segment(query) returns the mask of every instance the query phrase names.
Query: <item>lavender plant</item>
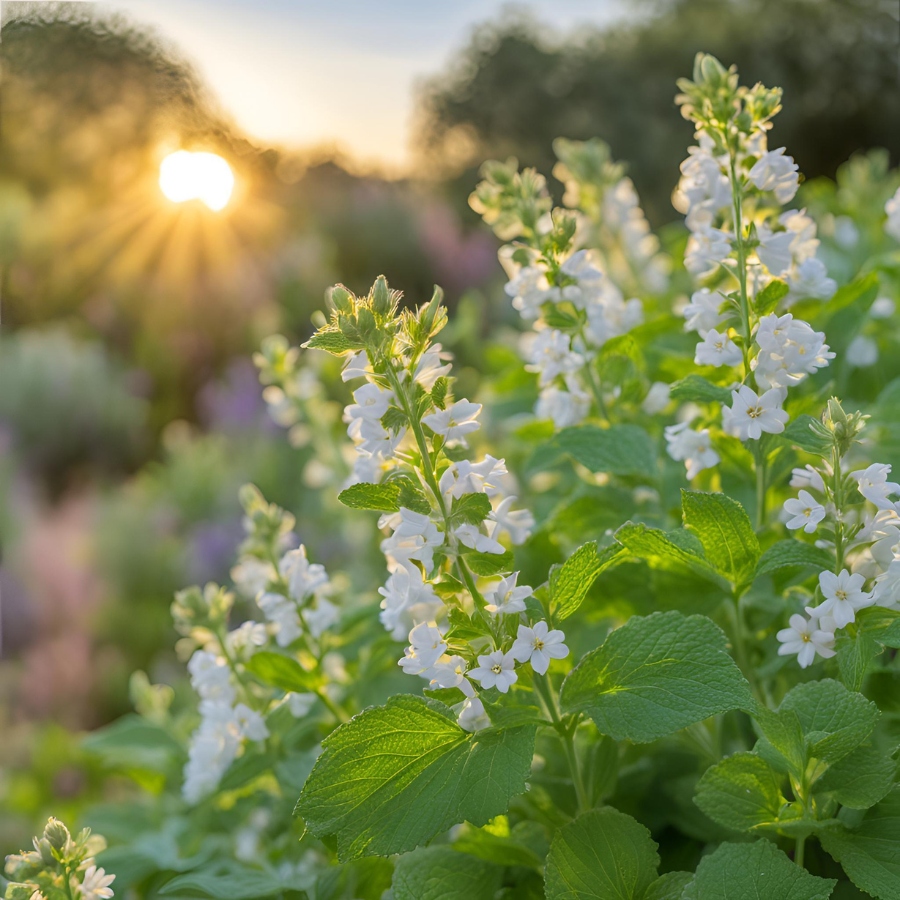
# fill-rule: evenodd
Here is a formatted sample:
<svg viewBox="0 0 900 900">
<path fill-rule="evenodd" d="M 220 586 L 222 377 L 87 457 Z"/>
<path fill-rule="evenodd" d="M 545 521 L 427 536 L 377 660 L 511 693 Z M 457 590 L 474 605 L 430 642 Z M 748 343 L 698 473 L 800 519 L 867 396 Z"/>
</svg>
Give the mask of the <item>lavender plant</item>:
<svg viewBox="0 0 900 900">
<path fill-rule="evenodd" d="M 527 368 L 538 375 L 537 402 L 513 432 L 498 426 L 498 382 L 482 381 L 485 398 L 470 393 L 439 337 L 448 317 L 440 294 L 415 307 L 380 278 L 364 295 L 337 285 L 303 350 L 271 338 L 257 359 L 273 413 L 299 443 L 315 445 L 329 476 L 320 481 L 378 540 L 385 570 L 370 584 L 360 553 L 325 570 L 298 541 L 327 523 L 298 522 L 251 487 L 243 490 L 246 536 L 232 574 L 235 592 L 213 584 L 180 592 L 172 610 L 199 709 L 179 712 L 171 692 L 140 677 L 132 684 L 139 714 L 92 737 L 88 746 L 131 774 L 164 798 L 145 802 L 149 826 L 100 857 L 119 885 L 143 896 L 366 898 L 609 898 L 637 900 L 900 898 L 897 654 L 900 644 L 900 484 L 891 481 L 900 381 L 859 410 L 843 360 L 861 316 L 898 292 L 896 245 L 839 288 L 820 259 L 816 222 L 795 199 L 801 176 L 785 148 L 767 149 L 781 91 L 740 85 L 736 71 L 701 53 L 676 99 L 697 132 L 674 197 L 686 223 L 683 271 L 650 232 L 624 170 L 600 141 L 556 143 L 565 207 L 554 208 L 542 176 L 512 162 L 487 164 L 471 203 L 509 244 L 500 251 L 513 304 L 529 324 Z M 897 197 L 878 213 L 887 240 L 896 235 Z M 70 882 L 86 896 L 107 876 Z M 344 439 L 334 397 L 343 395 Z M 531 382 L 516 364 L 515 386 Z"/>
</svg>

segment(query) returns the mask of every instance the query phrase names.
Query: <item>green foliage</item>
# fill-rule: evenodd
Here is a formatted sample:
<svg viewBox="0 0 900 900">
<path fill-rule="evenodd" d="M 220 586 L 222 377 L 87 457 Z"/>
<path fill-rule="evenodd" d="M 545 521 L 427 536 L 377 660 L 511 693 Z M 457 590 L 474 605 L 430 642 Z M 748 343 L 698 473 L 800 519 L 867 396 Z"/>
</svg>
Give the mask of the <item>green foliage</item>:
<svg viewBox="0 0 900 900">
<path fill-rule="evenodd" d="M 493 900 L 500 885 L 502 871 L 500 867 L 447 847 L 430 847 L 401 857 L 396 866 L 391 887 L 394 900 Z"/>
<path fill-rule="evenodd" d="M 726 758 L 706 771 L 698 784 L 695 802 L 706 815 L 726 828 L 736 831 L 751 831 L 759 827 L 777 823 L 785 799 L 782 795 L 778 776 L 766 762 L 754 753 L 742 752 Z"/>
<path fill-rule="evenodd" d="M 563 456 L 568 456 L 593 472 L 605 472 L 616 475 L 627 476 L 631 475 L 647 477 L 654 469 L 654 452 L 647 433 L 637 426 L 618 425 L 605 428 L 589 425 L 581 425 L 563 429 L 550 441 L 537 449 L 529 465 L 530 469 L 537 471 L 557 464 Z"/>
<path fill-rule="evenodd" d="M 687 402 L 702 402 L 726 404 L 731 404 L 731 392 L 729 388 L 716 385 L 699 375 L 692 373 L 673 383 L 670 389 L 670 395 L 672 399 Z"/>
<path fill-rule="evenodd" d="M 564 563 L 551 569 L 549 585 L 551 609 L 557 619 L 564 620 L 576 612 L 581 605 L 592 585 L 602 572 L 616 564 L 623 555 L 621 549 L 616 545 L 600 550 L 595 542 L 589 542 L 576 550 Z"/>
<path fill-rule="evenodd" d="M 560 701 L 565 712 L 588 712 L 600 732 L 619 740 L 626 739 L 638 742 L 652 741 L 716 714 L 737 708 L 747 708 L 751 701 L 749 686 L 727 651 L 725 634 L 710 620 L 702 616 L 684 616 L 676 611 L 634 618 L 611 634 L 601 647 L 585 656 L 563 683 Z"/>
<path fill-rule="evenodd" d="M 340 859 L 351 859 L 364 855 L 385 855 L 412 850 L 458 822 L 468 821 L 481 826 L 498 814 L 505 813 L 512 798 L 524 790 L 533 752 L 534 728 L 527 726 L 469 734 L 456 725 L 455 718 L 443 704 L 413 696 L 396 696 L 384 706 L 366 710 L 340 727 L 323 743 L 323 751 L 302 791 L 296 810 L 316 836 L 336 834 Z"/>
<path fill-rule="evenodd" d="M 263 651 L 254 654 L 246 664 L 247 671 L 258 678 L 264 683 L 281 689 L 287 692 L 296 692 L 301 693 L 316 689 L 318 685 L 316 677 L 311 673 L 304 670 L 296 660 L 291 657 L 272 652 Z"/>
</svg>

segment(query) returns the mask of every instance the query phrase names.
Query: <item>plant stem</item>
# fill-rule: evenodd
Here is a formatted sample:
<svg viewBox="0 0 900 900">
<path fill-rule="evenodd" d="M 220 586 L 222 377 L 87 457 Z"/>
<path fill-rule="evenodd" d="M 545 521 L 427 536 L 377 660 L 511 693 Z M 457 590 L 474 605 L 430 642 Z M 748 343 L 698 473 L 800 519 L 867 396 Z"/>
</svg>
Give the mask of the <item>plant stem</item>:
<svg viewBox="0 0 900 900">
<path fill-rule="evenodd" d="M 729 605 L 732 621 L 733 645 L 738 665 L 750 684 L 752 692 L 757 700 L 765 706 L 765 700 L 760 690 L 755 671 L 748 658 L 744 633 L 743 616 L 739 598 L 736 594 L 733 598 L 733 604 Z"/>
<path fill-rule="evenodd" d="M 795 846 L 794 861 L 797 866 L 804 867 L 804 856 L 806 835 L 796 837 Z"/>
<path fill-rule="evenodd" d="M 762 444 L 763 437 L 754 446 L 756 483 L 756 529 L 764 528 L 766 521 L 766 495 L 767 491 L 766 470 L 766 456 Z"/>
<path fill-rule="evenodd" d="M 735 150 L 730 146 L 730 178 L 732 191 L 733 209 L 733 216 L 738 259 L 738 278 L 740 290 L 741 331 L 743 339 L 744 380 L 750 375 L 750 366 L 749 353 L 751 341 L 750 309 L 747 288 L 746 265 L 746 255 L 743 238 L 742 208 L 740 191 L 736 169 Z"/>
<path fill-rule="evenodd" d="M 832 453 L 832 460 L 834 483 L 834 498 L 836 511 L 835 518 L 835 533 L 836 575 L 844 568 L 844 524 L 842 515 L 843 497 L 843 480 L 839 448 L 835 447 Z"/>
<path fill-rule="evenodd" d="M 587 380 L 597 406 L 598 413 L 604 420 L 609 421 L 609 414 L 603 398 L 601 386 L 592 367 L 590 360 L 587 360 L 584 367 L 587 374 Z"/>
<path fill-rule="evenodd" d="M 328 695 L 324 689 L 316 689 L 315 693 L 335 718 L 339 724 L 343 724 L 349 721 L 349 718 L 345 711 L 338 706 Z"/>
</svg>

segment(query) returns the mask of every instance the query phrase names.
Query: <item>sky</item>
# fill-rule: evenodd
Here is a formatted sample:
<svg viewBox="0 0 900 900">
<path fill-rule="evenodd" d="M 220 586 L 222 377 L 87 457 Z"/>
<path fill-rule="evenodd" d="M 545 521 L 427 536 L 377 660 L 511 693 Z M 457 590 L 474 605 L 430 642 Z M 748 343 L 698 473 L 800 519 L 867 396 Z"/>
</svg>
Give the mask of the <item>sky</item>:
<svg viewBox="0 0 900 900">
<path fill-rule="evenodd" d="M 106 0 L 100 7 L 129 14 L 136 21 L 152 24 L 193 62 L 223 106 L 246 132 L 266 143 L 285 146 L 331 146 L 348 152 L 363 164 L 400 173 L 408 163 L 410 122 L 417 81 L 442 70 L 455 51 L 466 45 L 474 25 L 498 15 L 506 4 L 500 0 L 205 0 Z M 622 17 L 628 0 L 537 0 L 521 5 L 564 32 L 585 24 L 602 24 Z"/>
</svg>

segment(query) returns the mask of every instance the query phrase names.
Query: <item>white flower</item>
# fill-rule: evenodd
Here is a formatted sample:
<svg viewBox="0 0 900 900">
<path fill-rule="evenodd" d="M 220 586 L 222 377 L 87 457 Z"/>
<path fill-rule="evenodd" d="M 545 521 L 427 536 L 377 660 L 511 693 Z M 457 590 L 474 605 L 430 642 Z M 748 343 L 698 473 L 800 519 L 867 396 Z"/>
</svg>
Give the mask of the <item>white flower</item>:
<svg viewBox="0 0 900 900">
<path fill-rule="evenodd" d="M 255 598 L 260 592 L 265 590 L 269 582 L 275 579 L 277 574 L 273 565 L 269 563 L 252 556 L 245 556 L 231 570 L 231 577 L 235 585 L 242 594 L 251 599 Z"/>
<path fill-rule="evenodd" d="M 435 593 L 430 583 L 425 582 L 418 567 L 399 566 L 389 577 L 385 585 L 378 591 L 382 595 L 380 620 L 395 640 L 402 640 L 414 626 L 420 623 L 434 620 L 444 604 Z"/>
<path fill-rule="evenodd" d="M 893 299 L 887 296 L 877 297 L 870 308 L 869 314 L 872 319 L 888 319 L 892 317 L 896 310 L 896 305 Z"/>
<path fill-rule="evenodd" d="M 353 392 L 355 403 L 345 408 L 345 417 L 351 419 L 363 419 L 373 421 L 380 421 L 387 411 L 394 396 L 392 391 L 384 389 L 373 383 L 367 383 Z"/>
<path fill-rule="evenodd" d="M 187 667 L 191 677 L 191 685 L 202 699 L 232 703 L 234 696 L 234 689 L 231 683 L 231 672 L 225 660 L 213 653 L 202 650 L 196 650 L 192 656 Z"/>
<path fill-rule="evenodd" d="M 709 226 L 705 226 L 691 233 L 686 246 L 684 263 L 687 270 L 697 277 L 701 277 L 710 273 L 730 255 L 732 249 L 731 235 L 724 231 Z"/>
<path fill-rule="evenodd" d="M 872 464 L 864 470 L 852 472 L 851 476 L 857 479 L 860 494 L 881 509 L 888 509 L 893 507 L 893 503 L 887 498 L 891 494 L 900 493 L 900 484 L 886 481 L 891 471 L 891 464 Z"/>
<path fill-rule="evenodd" d="M 536 266 L 526 266 L 521 268 L 505 287 L 505 292 L 512 298 L 512 305 L 525 319 L 534 319 L 539 316 L 542 304 L 550 300 L 550 293 L 551 289 L 544 271 Z"/>
<path fill-rule="evenodd" d="M 338 622 L 340 615 L 338 608 L 324 597 L 318 597 L 315 602 L 315 606 L 306 608 L 302 614 L 307 627 L 314 638 L 318 638 Z"/>
<path fill-rule="evenodd" d="M 240 746 L 240 735 L 229 703 L 202 701 L 201 706 L 202 723 L 193 734 L 184 771 L 182 792 L 188 803 L 195 803 L 213 791 L 234 759 Z"/>
<path fill-rule="evenodd" d="M 367 354 L 365 350 L 360 350 L 348 357 L 342 371 L 342 381 L 346 382 L 356 378 L 368 376 L 372 371 L 368 359 Z"/>
<path fill-rule="evenodd" d="M 480 463 L 473 463 L 468 460 L 462 460 L 449 466 L 441 476 L 439 486 L 442 492 L 458 499 L 465 494 L 478 493 L 486 493 L 489 497 L 499 493 L 501 477 L 508 474 L 504 460 L 487 455 Z"/>
<path fill-rule="evenodd" d="M 296 693 L 292 692 L 287 695 L 286 699 L 291 713 L 295 718 L 302 718 L 306 716 L 314 705 L 318 698 L 315 693 Z"/>
<path fill-rule="evenodd" d="M 900 517 L 894 507 L 879 509 L 876 513 L 865 525 L 856 537 L 856 542 L 861 543 L 871 542 L 870 551 L 873 558 L 881 569 L 887 569 L 895 556 L 900 556 Z"/>
<path fill-rule="evenodd" d="M 828 299 L 832 297 L 838 288 L 835 280 L 827 276 L 827 270 L 824 264 L 818 259 L 814 257 L 805 260 L 797 265 L 794 271 L 785 278 L 789 286 L 789 293 L 784 302 L 787 306 L 798 300 L 806 298 Z"/>
<path fill-rule="evenodd" d="M 782 433 L 789 416 L 781 407 L 784 399 L 784 392 L 782 388 L 773 388 L 758 396 L 748 385 L 743 385 L 737 390 L 732 392 L 733 403 L 731 409 L 730 426 L 736 429 L 741 440 L 751 439 L 756 440 L 760 439 L 763 432 L 774 434 Z"/>
<path fill-rule="evenodd" d="M 409 634 L 410 645 L 406 648 L 404 657 L 398 663 L 406 674 L 421 675 L 430 679 L 432 667 L 447 650 L 447 644 L 438 628 L 422 623 L 413 628 Z"/>
<path fill-rule="evenodd" d="M 894 558 L 888 566 L 886 571 L 876 577 L 873 594 L 875 605 L 887 608 L 897 608 L 900 603 L 900 558 Z"/>
<path fill-rule="evenodd" d="M 703 338 L 708 331 L 715 328 L 728 317 L 718 312 L 725 299 L 720 294 L 712 292 L 707 288 L 702 288 L 692 294 L 690 302 L 684 307 L 685 331 L 697 331 Z"/>
<path fill-rule="evenodd" d="M 476 420 L 482 409 L 481 404 L 472 403 L 465 399 L 456 401 L 451 407 L 423 417 L 422 422 L 434 432 L 445 437 L 448 442 L 458 440 L 465 444 L 465 435 L 472 433 L 480 428 L 480 423 Z"/>
<path fill-rule="evenodd" d="M 782 643 L 777 653 L 782 656 L 796 654 L 801 668 L 806 668 L 814 661 L 816 653 L 826 659 L 835 656 L 834 644 L 835 638 L 833 633 L 818 629 L 819 623 L 817 619 L 806 620 L 802 615 L 794 614 L 789 619 L 790 627 L 777 632 L 776 638 Z"/>
<path fill-rule="evenodd" d="M 328 583 L 328 576 L 323 565 L 317 564 L 309 564 L 305 548 L 302 544 L 299 548 L 288 552 L 283 556 L 279 564 L 279 571 L 288 583 L 289 594 L 295 601 L 300 602 L 325 587 Z"/>
<path fill-rule="evenodd" d="M 697 344 L 694 361 L 696 365 L 724 366 L 735 366 L 740 364 L 742 360 L 742 350 L 725 333 L 721 334 L 714 329 L 710 329 L 702 342 Z"/>
<path fill-rule="evenodd" d="M 794 319 L 791 313 L 779 316 L 773 313 L 761 318 L 754 336 L 761 349 L 753 362 L 754 376 L 759 386 L 765 388 L 793 386 L 818 369 L 827 365 L 835 355 L 824 341 L 824 332 L 816 332 L 804 321 Z"/>
<path fill-rule="evenodd" d="M 429 347 L 421 356 L 414 373 L 414 381 L 422 386 L 425 390 L 430 391 L 439 378 L 447 376 L 452 368 L 451 363 L 442 364 L 444 359 L 452 358 L 452 355 L 442 352 L 442 345 L 438 343 Z"/>
<path fill-rule="evenodd" d="M 690 430 L 688 421 L 665 427 L 665 436 L 667 443 L 667 451 L 671 458 L 677 461 L 685 461 L 687 480 L 692 480 L 703 470 L 717 465 L 720 460 L 719 455 L 712 449 L 708 429 L 704 429 L 697 431 Z"/>
<path fill-rule="evenodd" d="M 247 621 L 227 634 L 225 643 L 230 652 L 238 657 L 251 656 L 255 648 L 264 645 L 268 637 L 265 625 L 261 623 L 252 621 Z"/>
<path fill-rule="evenodd" d="M 571 391 L 554 386 L 550 386 L 541 391 L 535 407 L 535 414 L 538 419 L 551 419 L 555 427 L 559 429 L 578 424 L 586 417 L 590 409 L 591 399 L 587 393 L 579 390 Z"/>
<path fill-rule="evenodd" d="M 495 687 L 502 693 L 507 693 L 510 686 L 517 681 L 517 674 L 515 670 L 515 660 L 511 652 L 504 653 L 500 650 L 496 650 L 488 654 L 478 656 L 478 666 L 469 672 L 469 676 L 479 681 L 485 689 Z"/>
<path fill-rule="evenodd" d="M 792 518 L 786 523 L 786 527 L 791 530 L 802 528 L 808 534 L 814 533 L 818 524 L 826 516 L 825 508 L 810 494 L 805 490 L 800 490 L 799 499 L 795 498 L 788 499 L 784 504 L 784 509 Z"/>
<path fill-rule="evenodd" d="M 453 531 L 454 536 L 465 546 L 483 553 L 501 554 L 505 552 L 505 548 L 495 539 L 481 531 L 480 526 L 472 524 L 464 524 L 456 527 Z"/>
<path fill-rule="evenodd" d="M 642 403 L 642 410 L 649 415 L 653 415 L 663 411 L 668 405 L 670 401 L 670 387 L 668 383 L 656 381 L 652 384 Z"/>
<path fill-rule="evenodd" d="M 718 161 L 711 152 L 712 146 L 706 135 L 700 135 L 700 146 L 688 148 L 689 157 L 683 161 L 680 167 L 682 175 L 674 199 L 676 208 L 681 212 L 687 214 L 686 224 L 692 230 L 711 224 L 719 211 L 731 204 L 732 200 L 730 183 Z"/>
<path fill-rule="evenodd" d="M 466 661 L 462 656 L 452 655 L 435 663 L 431 670 L 431 684 L 444 689 L 458 687 L 465 695 L 470 697 L 474 696 L 474 690 L 466 677 Z"/>
<path fill-rule="evenodd" d="M 794 488 L 810 488 L 824 494 L 825 486 L 821 474 L 808 463 L 804 468 L 794 468 L 792 471 L 792 477 L 789 485 Z"/>
<path fill-rule="evenodd" d="M 523 585 L 517 587 L 516 583 L 519 573 L 515 572 L 492 585 L 491 589 L 485 592 L 483 596 L 487 603 L 486 610 L 494 615 L 503 614 L 513 614 L 523 612 L 526 608 L 524 600 L 532 595 L 533 591 L 531 587 Z"/>
<path fill-rule="evenodd" d="M 552 659 L 561 659 L 566 657 L 570 651 L 564 643 L 565 635 L 561 630 L 549 630 L 548 624 L 544 621 L 539 621 L 532 627 L 519 624 L 518 628 L 517 637 L 510 650 L 515 659 L 520 663 L 530 662 L 534 671 L 542 675 L 546 673 Z"/>
<path fill-rule="evenodd" d="M 779 276 L 789 269 L 793 261 L 791 249 L 795 235 L 788 231 L 772 231 L 766 224 L 761 224 L 758 229 L 759 246 L 755 249 L 759 259 L 772 275 Z"/>
<path fill-rule="evenodd" d="M 750 181 L 761 191 L 774 191 L 777 200 L 781 203 L 787 203 L 794 197 L 799 186 L 798 166 L 791 157 L 785 155 L 785 147 L 765 152 L 753 166 L 748 175 Z"/>
<path fill-rule="evenodd" d="M 886 232 L 898 241 L 900 241 L 900 188 L 898 188 L 893 197 L 888 200 L 885 205 L 885 211 L 887 215 L 887 219 L 884 226 Z"/>
<path fill-rule="evenodd" d="M 514 510 L 510 508 L 517 498 L 513 495 L 503 499 L 496 508 L 488 516 L 488 526 L 492 538 L 498 535 L 507 534 L 512 544 L 517 546 L 522 544 L 528 539 L 535 525 L 534 515 L 527 509 Z"/>
<path fill-rule="evenodd" d="M 605 291 L 586 306 L 588 321 L 585 331 L 588 338 L 597 346 L 601 346 L 609 340 L 628 332 L 643 322 L 643 306 L 639 298 L 631 298 L 626 302 L 617 289 L 610 283 Z"/>
<path fill-rule="evenodd" d="M 819 584 L 825 599 L 814 611 L 807 607 L 807 613 L 818 618 L 827 614 L 832 616 L 838 628 L 842 628 L 855 620 L 855 611 L 873 605 L 872 594 L 862 591 L 865 579 L 861 574 L 851 574 L 844 568 L 839 575 L 826 571 L 820 573 Z"/>
<path fill-rule="evenodd" d="M 848 364 L 856 368 L 866 368 L 875 364 L 878 360 L 879 356 L 878 345 L 872 338 L 862 335 L 857 335 L 851 342 L 847 348 L 846 353 L 846 359 Z"/>
<path fill-rule="evenodd" d="M 389 559 L 391 572 L 399 565 L 409 565 L 410 560 L 419 560 L 429 572 L 433 567 L 433 559 L 434 549 L 443 545 L 444 536 L 427 515 L 416 513 L 402 506 L 393 535 L 381 542 L 381 549 Z"/>
<path fill-rule="evenodd" d="M 85 900 L 108 900 L 114 896 L 114 892 L 109 886 L 115 879 L 116 875 L 106 875 L 104 868 L 99 868 L 95 865 L 90 865 L 85 871 L 82 884 L 77 887 Z"/>
<path fill-rule="evenodd" d="M 234 707 L 234 716 L 241 735 L 253 741 L 262 741 L 269 737 L 269 732 L 261 715 L 257 712 L 251 709 L 246 704 L 240 703 Z"/>
<path fill-rule="evenodd" d="M 558 330 L 547 329 L 539 332 L 531 345 L 529 354 L 530 364 L 525 368 L 529 371 L 539 373 L 539 387 L 545 387 L 560 375 L 570 375 L 579 369 L 584 363 L 584 357 L 571 349 L 571 338 Z"/>
<path fill-rule="evenodd" d="M 263 593 L 258 599 L 257 603 L 267 620 L 274 624 L 276 641 L 280 647 L 287 647 L 302 634 L 301 623 L 296 604 L 283 595 L 272 592 Z"/>
<path fill-rule="evenodd" d="M 467 700 L 460 713 L 458 719 L 458 723 L 461 728 L 466 731 L 473 732 L 487 728 L 491 726 L 490 720 L 486 712 L 482 701 L 476 697 L 472 697 Z"/>
</svg>

